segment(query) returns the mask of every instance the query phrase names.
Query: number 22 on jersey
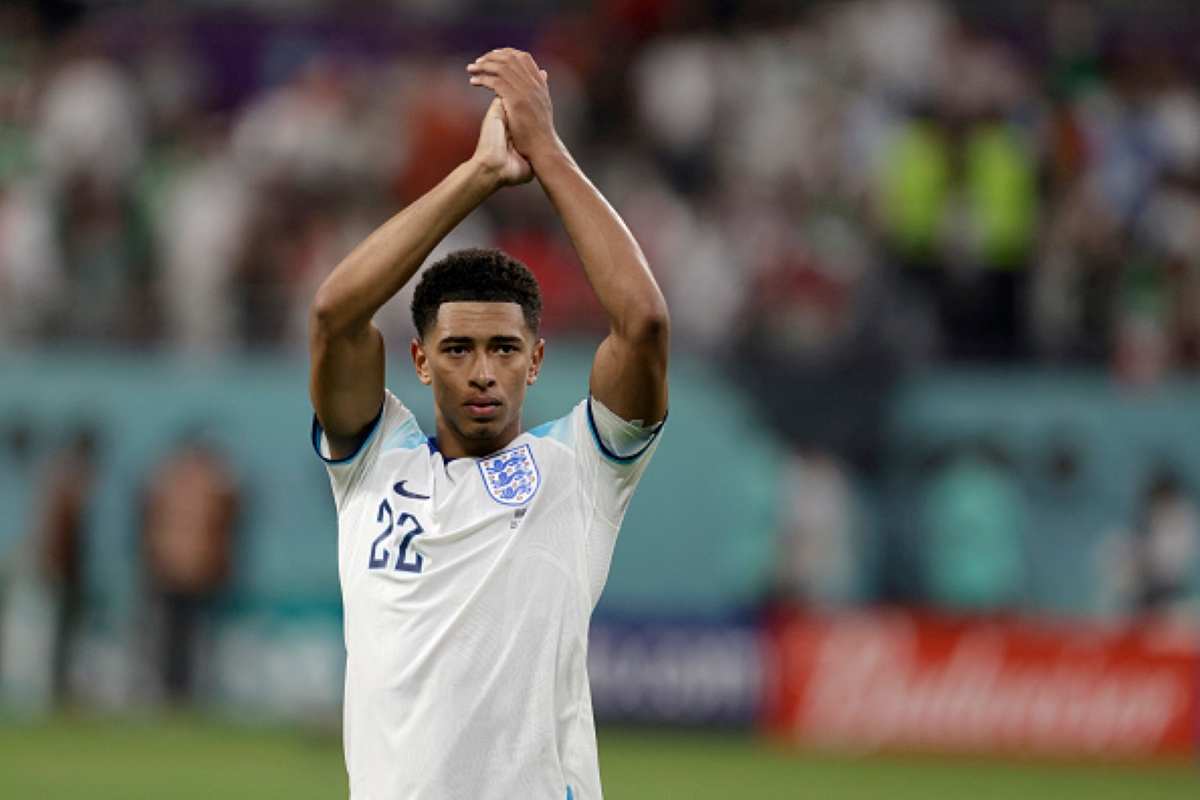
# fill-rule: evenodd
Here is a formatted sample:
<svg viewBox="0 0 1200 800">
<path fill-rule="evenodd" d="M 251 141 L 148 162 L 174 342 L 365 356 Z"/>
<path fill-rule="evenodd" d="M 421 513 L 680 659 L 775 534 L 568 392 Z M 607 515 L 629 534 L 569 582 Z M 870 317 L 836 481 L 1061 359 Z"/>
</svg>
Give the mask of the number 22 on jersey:
<svg viewBox="0 0 1200 800">
<path fill-rule="evenodd" d="M 413 514 L 404 512 L 396 516 L 388 499 L 384 498 L 378 507 L 377 522 L 384 527 L 372 543 L 369 556 L 369 569 L 374 570 L 387 569 L 392 561 L 392 546 L 395 546 L 394 570 L 419 574 L 423 570 L 424 559 L 418 552 L 410 552 L 411 541 L 425 531 Z"/>
</svg>

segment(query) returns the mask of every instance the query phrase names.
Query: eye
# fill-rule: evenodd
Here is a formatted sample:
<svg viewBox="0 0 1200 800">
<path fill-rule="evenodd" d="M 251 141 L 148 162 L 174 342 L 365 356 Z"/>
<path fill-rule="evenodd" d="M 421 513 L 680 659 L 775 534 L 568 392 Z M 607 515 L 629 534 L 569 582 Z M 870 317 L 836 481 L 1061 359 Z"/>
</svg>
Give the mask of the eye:
<svg viewBox="0 0 1200 800">
<path fill-rule="evenodd" d="M 499 344 L 496 349 L 499 354 L 514 354 L 520 351 L 517 346 L 512 344 Z"/>
<path fill-rule="evenodd" d="M 462 345 L 450 345 L 444 348 L 444 352 L 449 355 L 456 356 L 464 355 L 468 352 L 466 346 Z"/>
</svg>

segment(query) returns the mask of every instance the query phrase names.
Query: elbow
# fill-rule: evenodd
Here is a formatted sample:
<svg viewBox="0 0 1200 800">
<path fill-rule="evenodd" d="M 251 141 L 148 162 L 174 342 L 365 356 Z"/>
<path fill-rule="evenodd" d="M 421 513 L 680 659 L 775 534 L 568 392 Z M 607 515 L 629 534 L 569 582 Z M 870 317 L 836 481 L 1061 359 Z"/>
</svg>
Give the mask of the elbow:
<svg viewBox="0 0 1200 800">
<path fill-rule="evenodd" d="M 329 289 L 328 284 L 323 284 L 318 290 L 310 307 L 309 317 L 310 337 L 314 340 L 327 341 L 345 332 L 347 326 L 345 316 L 334 292 Z"/>
<path fill-rule="evenodd" d="M 632 342 L 645 347 L 657 347 L 666 350 L 669 346 L 670 320 L 667 306 L 664 299 L 659 295 L 628 310 L 622 328 L 623 337 Z"/>
</svg>

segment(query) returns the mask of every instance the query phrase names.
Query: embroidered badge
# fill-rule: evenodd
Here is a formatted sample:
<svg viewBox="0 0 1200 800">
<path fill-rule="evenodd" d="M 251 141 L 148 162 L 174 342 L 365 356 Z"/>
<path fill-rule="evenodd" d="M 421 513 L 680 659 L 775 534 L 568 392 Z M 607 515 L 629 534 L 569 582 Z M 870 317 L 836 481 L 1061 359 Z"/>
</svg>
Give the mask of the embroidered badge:
<svg viewBox="0 0 1200 800">
<path fill-rule="evenodd" d="M 524 505 L 534 496 L 540 484 L 540 476 L 529 445 L 523 445 L 479 462 L 479 466 L 486 488 L 494 500 L 507 505 Z"/>
</svg>

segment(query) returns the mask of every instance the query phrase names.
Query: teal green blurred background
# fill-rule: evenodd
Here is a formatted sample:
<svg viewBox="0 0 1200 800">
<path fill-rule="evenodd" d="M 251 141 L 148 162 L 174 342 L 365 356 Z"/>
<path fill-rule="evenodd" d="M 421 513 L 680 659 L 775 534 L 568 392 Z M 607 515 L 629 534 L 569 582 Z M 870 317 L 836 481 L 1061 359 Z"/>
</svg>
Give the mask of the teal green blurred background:
<svg viewBox="0 0 1200 800">
<path fill-rule="evenodd" d="M 100 442 L 95 489 L 90 503 L 85 548 L 86 603 L 75 669 L 85 698 L 120 708 L 147 702 L 138 686 L 148 677 L 139 661 L 146 652 L 140 508 L 147 481 L 165 453 L 187 434 L 200 429 L 227 456 L 245 501 L 238 527 L 233 583 L 224 593 L 207 660 L 210 697 L 228 710 L 295 715 L 336 712 L 340 700 L 341 638 L 334 509 L 325 468 L 312 450 L 306 362 L 268 357 L 200 363 L 143 355 L 38 353 L 7 359 L 0 375 L 0 431 L 28 435 L 28 451 L 0 454 L 0 556 L 7 607 L 8 700 L 17 705 L 38 703 L 19 697 L 37 687 L 39 630 L 49 622 L 27 566 L 47 462 L 78 424 L 94 426 Z M 763 600 L 773 552 L 781 452 L 744 396 L 702 363 L 680 358 L 673 367 L 670 430 L 629 512 L 599 616 L 720 621 L 746 616 Z M 527 400 L 525 423 L 532 426 L 564 414 L 585 396 L 591 352 L 582 346 L 550 344 L 543 378 Z M 432 430 L 432 400 L 406 363 L 389 364 L 389 387 L 413 407 L 426 430 Z"/>
<path fill-rule="evenodd" d="M 208 698 L 227 710 L 292 718 L 335 714 L 340 698 L 341 640 L 333 507 L 325 470 L 311 449 L 305 363 L 270 357 L 193 362 L 167 357 L 97 352 L 87 354 L 41 353 L 6 359 L 0 378 L 0 467 L 0 562 L 3 566 L 5 698 L 12 706 L 37 708 L 45 699 L 45 649 L 53 599 L 26 572 L 41 488 L 50 456 L 79 423 L 95 426 L 101 443 L 85 551 L 86 601 L 73 678 L 89 703 L 121 710 L 148 704 L 146 589 L 139 553 L 141 496 L 158 460 L 187 433 L 202 429 L 228 455 L 245 500 L 238 530 L 233 582 L 222 598 L 204 664 Z M 1136 519 L 1146 465 L 1166 460 L 1191 482 L 1200 477 L 1200 449 L 1178 432 L 1191 428 L 1200 407 L 1200 386 L 1182 378 L 1140 398 L 1098 375 L 977 370 L 935 372 L 905 380 L 885 398 L 887 458 L 879 480 L 859 488 L 872 514 L 859 581 L 860 602 L 886 602 L 887 570 L 899 574 L 902 592 L 914 598 L 929 590 L 920 579 L 934 570 L 920 555 L 931 550 L 920 526 L 938 492 L 934 473 L 922 464 L 948 442 L 994 440 L 1006 449 L 1019 506 L 1024 609 L 1052 616 L 1102 620 L 1110 613 L 1099 559 L 1106 537 Z M 630 510 L 596 620 L 702 624 L 749 623 L 771 599 L 787 491 L 782 469 L 788 455 L 749 397 L 704 363 L 680 357 L 672 368 L 673 401 L 668 433 Z M 532 426 L 564 413 L 583 396 L 591 357 L 587 344 L 551 344 L 544 377 L 529 397 L 525 420 Z M 404 362 L 389 364 L 389 385 L 431 427 L 431 399 Z M 1059 486 L 1051 472 L 1062 448 L 1074 451 L 1080 462 L 1069 486 Z M 963 555 L 948 568 L 967 574 L 973 559 L 995 557 L 985 549 Z M 985 513 L 994 513 L 994 498 L 979 500 Z M 976 515 L 971 506 L 945 513 Z M 976 583 L 989 582 L 986 562 Z"/>
</svg>

